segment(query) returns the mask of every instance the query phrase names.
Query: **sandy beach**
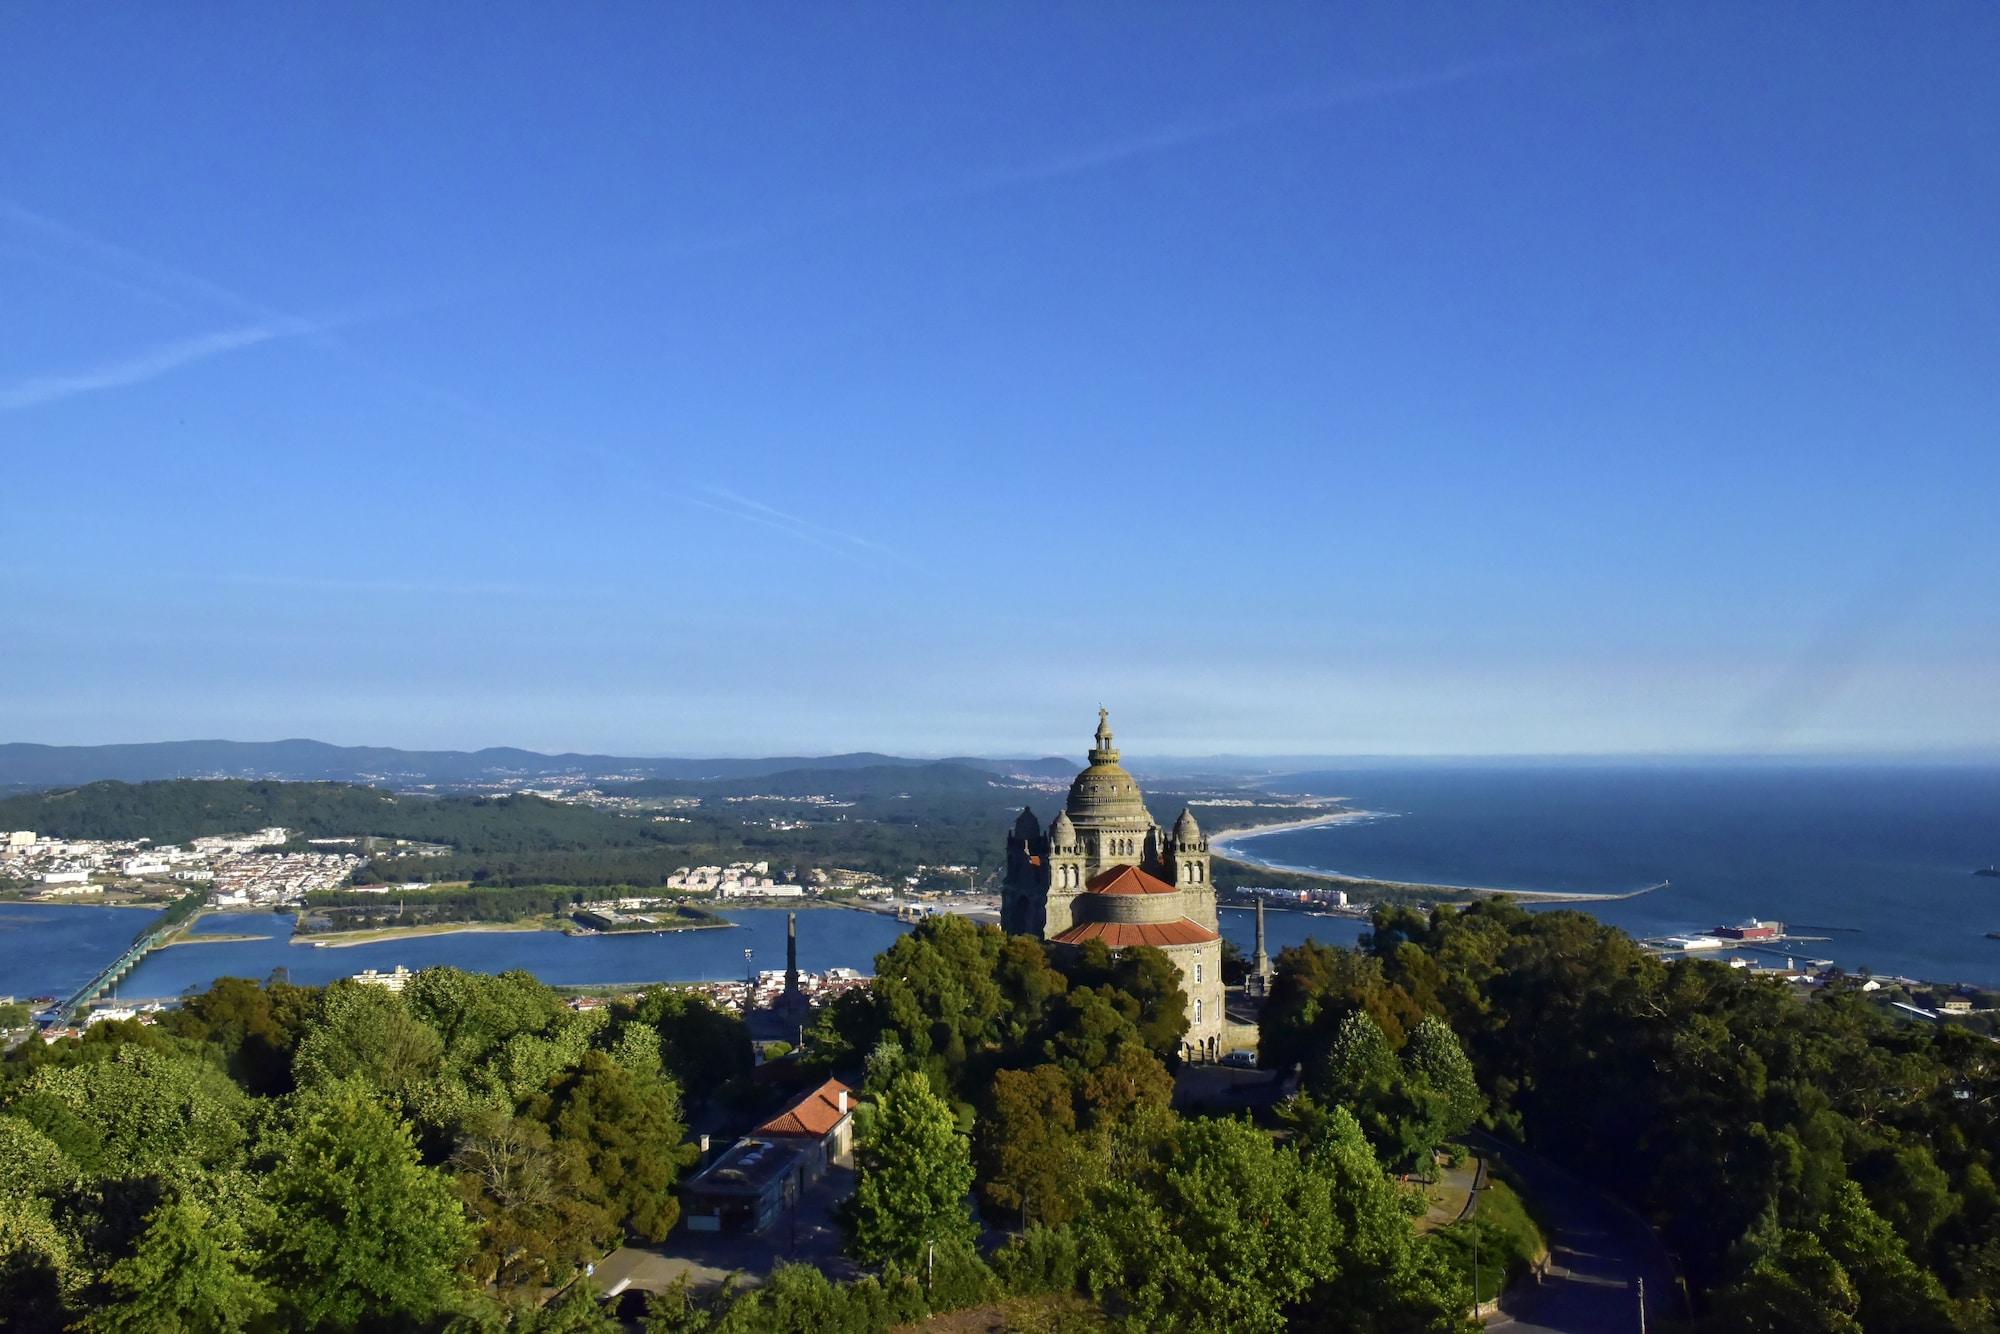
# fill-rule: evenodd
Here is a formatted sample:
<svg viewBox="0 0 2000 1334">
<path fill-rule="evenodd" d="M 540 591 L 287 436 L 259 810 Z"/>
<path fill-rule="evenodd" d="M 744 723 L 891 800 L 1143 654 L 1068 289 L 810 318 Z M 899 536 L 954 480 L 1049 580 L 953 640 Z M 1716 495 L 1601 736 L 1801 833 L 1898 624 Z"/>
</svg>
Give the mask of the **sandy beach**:
<svg viewBox="0 0 2000 1334">
<path fill-rule="evenodd" d="M 466 933 L 511 933 L 561 930 L 557 927 L 525 923 L 447 923 L 421 926 L 373 928 L 350 931 L 294 935 L 291 940 L 292 945 L 307 945 L 323 948 L 341 948 L 406 938 Z"/>
<path fill-rule="evenodd" d="M 1238 842 L 1270 834 L 1343 823 L 1372 818 L 1379 813 L 1359 810 L 1340 809 L 1309 817 L 1283 822 L 1223 830 L 1209 837 L 1211 851 L 1226 852 Z"/>
<path fill-rule="evenodd" d="M 1263 835 L 1379 818 L 1380 812 L 1344 809 L 1309 818 L 1224 831 L 1210 838 L 1211 850 L 1229 858 L 1265 868 L 1325 880 L 1331 885 L 1364 889 L 1371 886 L 1417 894 L 1445 892 L 1483 896 L 1507 895 L 1521 902 L 1556 903 L 1606 902 L 1634 898 L 1666 886 L 1664 882 L 1626 891 L 1570 891 L 1513 889 L 1473 885 L 1421 883 L 1349 875 L 1268 861 L 1238 848 L 1238 844 Z"/>
</svg>

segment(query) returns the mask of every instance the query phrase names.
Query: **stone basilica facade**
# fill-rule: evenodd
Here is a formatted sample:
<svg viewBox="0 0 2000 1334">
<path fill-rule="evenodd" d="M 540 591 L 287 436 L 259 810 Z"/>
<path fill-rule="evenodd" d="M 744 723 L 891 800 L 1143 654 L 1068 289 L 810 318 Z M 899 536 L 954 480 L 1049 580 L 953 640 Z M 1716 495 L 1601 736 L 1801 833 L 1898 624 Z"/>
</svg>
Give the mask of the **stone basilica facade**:
<svg viewBox="0 0 2000 1334">
<path fill-rule="evenodd" d="M 1022 810 L 1008 839 L 1001 926 L 1010 934 L 1030 934 L 1063 946 L 1101 940 L 1113 951 L 1139 945 L 1159 947 L 1179 968 L 1188 1003 L 1187 1055 L 1214 1057 L 1220 1050 L 1225 1023 L 1216 897 L 1210 879 L 1209 847 L 1190 811 L 1184 809 L 1168 833 L 1149 814 L 1137 783 L 1120 764 L 1106 712 L 1102 709 L 1088 766 L 1073 781 L 1066 803 L 1045 832 L 1031 809 Z"/>
</svg>

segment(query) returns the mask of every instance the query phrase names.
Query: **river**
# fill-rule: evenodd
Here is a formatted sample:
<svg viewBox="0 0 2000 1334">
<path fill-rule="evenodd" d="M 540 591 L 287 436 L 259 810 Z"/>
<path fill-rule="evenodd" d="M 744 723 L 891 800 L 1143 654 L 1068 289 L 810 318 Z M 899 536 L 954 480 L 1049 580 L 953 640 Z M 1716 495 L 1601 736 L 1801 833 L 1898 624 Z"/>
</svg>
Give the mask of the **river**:
<svg viewBox="0 0 2000 1334">
<path fill-rule="evenodd" d="M 186 941 L 153 952 L 117 988 L 128 999 L 168 999 L 227 975 L 263 979 L 282 967 L 295 984 L 322 984 L 371 968 L 450 966 L 485 973 L 521 968 L 554 985 L 579 985 L 736 979 L 750 969 L 783 968 L 785 957 L 785 911 L 780 909 L 730 910 L 731 927 L 662 934 L 563 935 L 555 932 L 464 932 L 414 937 L 334 948 L 293 941 L 290 916 L 270 913 L 214 913 L 199 919 Z M 155 914 L 145 910 L 63 905 L 0 904 L 0 994 L 67 996 L 118 954 Z M 887 916 L 854 910 L 814 909 L 799 912 L 799 966 L 810 973 L 841 966 L 872 974 L 874 958 L 908 927 Z M 1288 912 L 1267 913 L 1267 939 L 1272 953 L 1309 935 L 1330 943 L 1352 943 L 1365 923 Z M 1224 908 L 1222 930 L 1248 953 L 1255 935 L 1252 912 Z M 253 935 L 257 939 L 202 941 L 204 935 Z"/>
</svg>

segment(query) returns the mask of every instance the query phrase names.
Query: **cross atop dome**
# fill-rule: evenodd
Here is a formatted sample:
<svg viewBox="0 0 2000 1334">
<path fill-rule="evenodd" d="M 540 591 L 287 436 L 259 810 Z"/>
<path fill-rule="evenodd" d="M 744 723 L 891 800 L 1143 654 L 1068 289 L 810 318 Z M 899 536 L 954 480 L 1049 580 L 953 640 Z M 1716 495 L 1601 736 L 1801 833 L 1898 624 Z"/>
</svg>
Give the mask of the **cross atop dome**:
<svg viewBox="0 0 2000 1334">
<path fill-rule="evenodd" d="M 1099 721 L 1095 736 L 1096 746 L 1088 753 L 1088 759 L 1092 764 L 1105 763 L 1116 763 L 1119 757 L 1117 751 L 1113 745 L 1113 734 L 1108 724 L 1108 710 L 1100 705 L 1099 712 Z"/>
</svg>

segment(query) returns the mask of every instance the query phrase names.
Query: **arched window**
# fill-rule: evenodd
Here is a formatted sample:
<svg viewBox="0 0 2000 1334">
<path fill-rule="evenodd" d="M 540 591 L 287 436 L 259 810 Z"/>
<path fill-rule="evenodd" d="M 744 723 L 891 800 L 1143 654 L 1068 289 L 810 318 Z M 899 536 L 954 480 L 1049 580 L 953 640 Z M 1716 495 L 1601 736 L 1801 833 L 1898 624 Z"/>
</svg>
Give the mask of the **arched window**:
<svg viewBox="0 0 2000 1334">
<path fill-rule="evenodd" d="M 1201 1024 L 1203 1017 L 1203 1005 L 1201 999 L 1196 999 L 1194 1003 L 1193 1014 L 1193 1020 L 1195 1024 Z"/>
<path fill-rule="evenodd" d="M 1203 982 L 1203 963 L 1197 962 L 1194 967 L 1194 981 L 1197 985 Z"/>
</svg>

